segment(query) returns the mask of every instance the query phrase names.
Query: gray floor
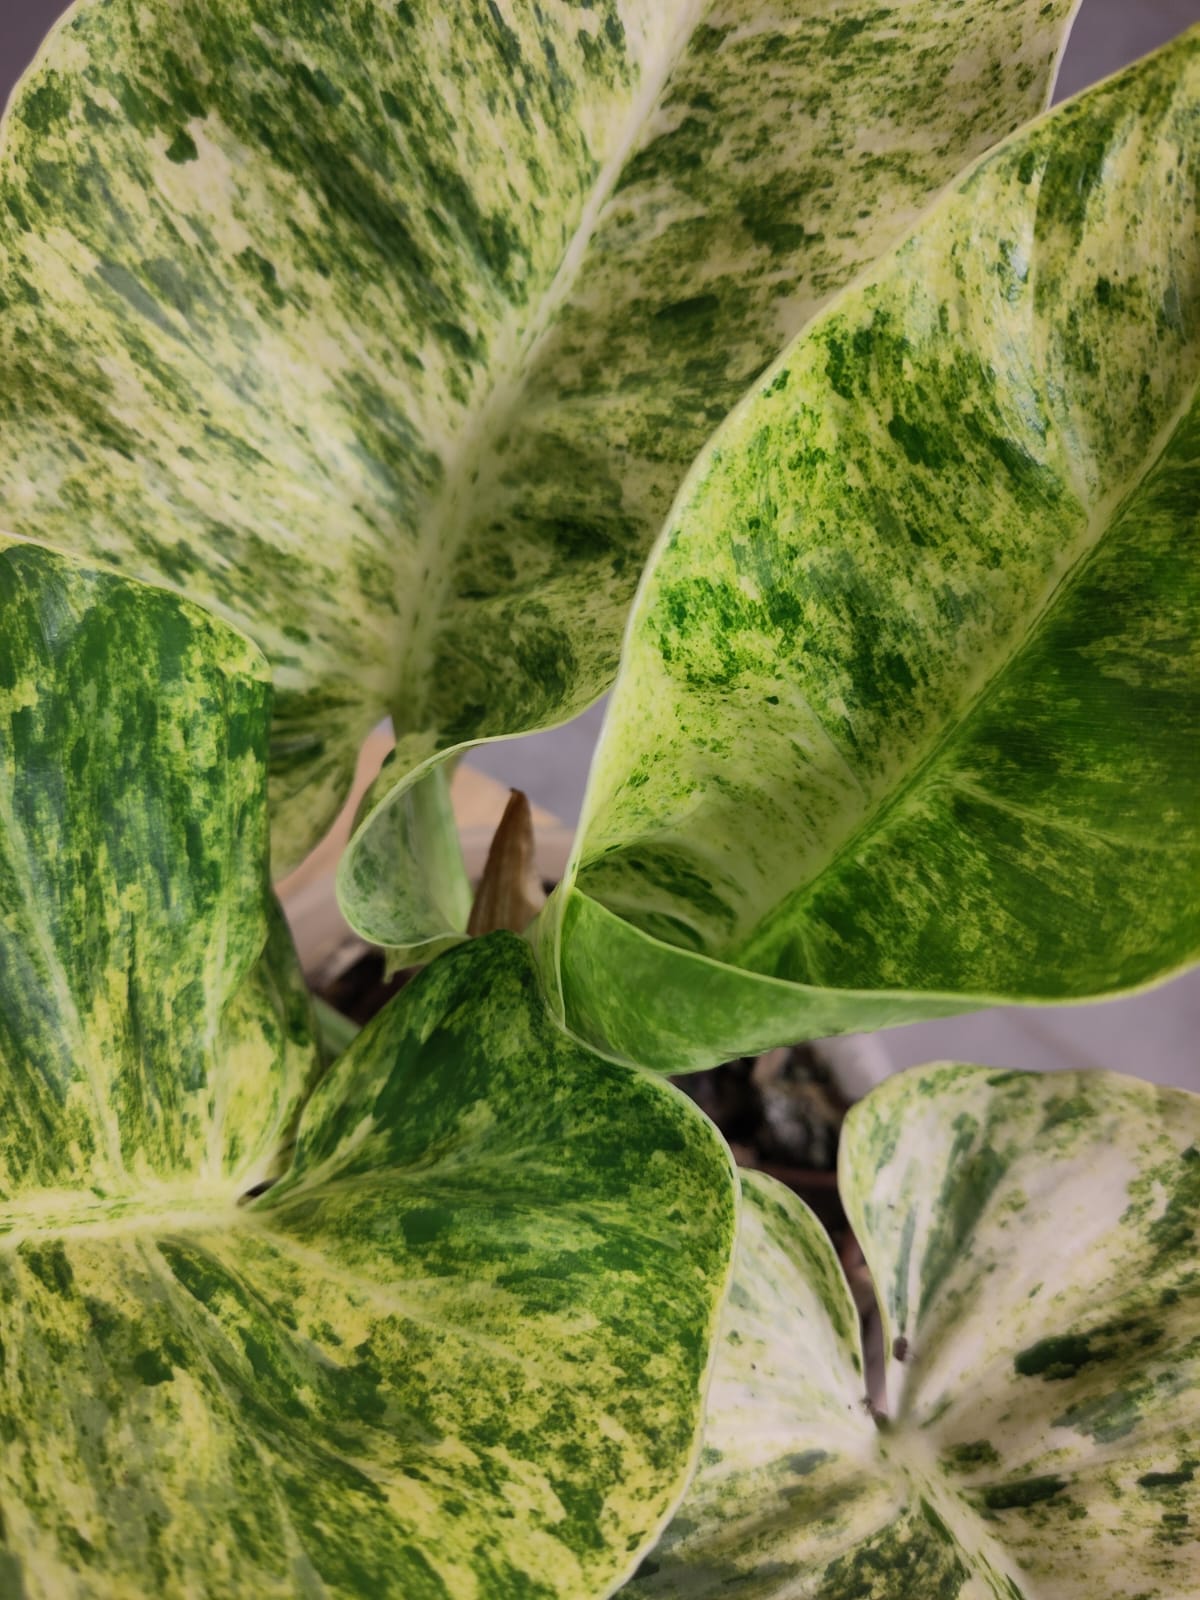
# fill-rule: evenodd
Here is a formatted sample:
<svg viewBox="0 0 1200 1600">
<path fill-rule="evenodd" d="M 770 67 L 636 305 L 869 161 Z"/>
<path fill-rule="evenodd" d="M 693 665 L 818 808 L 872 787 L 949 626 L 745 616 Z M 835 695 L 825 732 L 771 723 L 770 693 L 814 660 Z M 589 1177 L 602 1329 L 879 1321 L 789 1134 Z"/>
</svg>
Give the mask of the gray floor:
<svg viewBox="0 0 1200 1600">
<path fill-rule="evenodd" d="M 936 1058 L 976 1060 L 999 1066 L 1050 1069 L 1102 1065 L 1160 1082 L 1200 1089 L 1200 968 L 1163 987 L 1126 1000 L 1071 1008 L 1011 1008 L 896 1030 L 881 1036 L 896 1067 Z M 1084 0 L 1063 64 L 1058 94 L 1071 94 L 1200 21 L 1200 0 Z M 533 798 L 568 821 L 577 817 L 591 751 L 604 709 L 597 706 L 563 729 L 481 749 L 470 758 L 480 768 L 505 781 L 526 788 Z M 0 0 L 0 101 L 32 57 L 45 31 L 65 7 L 57 0 Z"/>
<path fill-rule="evenodd" d="M 1200 22 L 1200 0 L 1083 0 L 1063 61 L 1055 99 L 1065 98 L 1163 44 L 1190 25 Z"/>
</svg>

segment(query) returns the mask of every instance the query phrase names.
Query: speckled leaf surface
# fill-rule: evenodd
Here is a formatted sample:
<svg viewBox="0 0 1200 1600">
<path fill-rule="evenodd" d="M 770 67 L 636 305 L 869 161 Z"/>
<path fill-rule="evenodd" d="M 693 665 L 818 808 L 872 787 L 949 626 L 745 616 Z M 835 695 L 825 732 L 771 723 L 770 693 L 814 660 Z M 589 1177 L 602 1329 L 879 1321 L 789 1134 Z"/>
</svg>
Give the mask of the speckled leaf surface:
<svg viewBox="0 0 1200 1600">
<path fill-rule="evenodd" d="M 924 1018 L 1004 1000 L 1057 1001 L 1114 993 L 1174 972 L 1200 952 L 1200 586 L 1196 583 L 1200 496 L 1200 237 L 1195 224 L 1200 155 L 1200 31 L 1014 135 L 940 200 L 906 242 L 816 319 L 720 431 L 696 464 L 646 575 L 585 805 L 572 894 L 548 917 L 543 939 L 574 1029 L 608 1049 L 679 1071 L 794 1038 Z M 652 974 L 633 1008 L 625 995 L 630 970 Z"/>
<path fill-rule="evenodd" d="M 269 654 L 277 689 L 273 759 L 279 870 L 310 842 L 346 788 L 356 742 L 389 711 L 401 738 L 394 779 L 461 742 L 544 726 L 583 708 L 613 678 L 625 614 L 648 547 L 697 448 L 745 387 L 825 298 L 880 252 L 954 171 L 1044 102 L 1072 0 L 973 0 L 916 0 L 898 12 L 861 0 L 638 0 L 528 5 L 476 0 L 453 11 L 424 0 L 114 0 L 78 6 L 53 36 L 11 107 L 0 152 L 0 527 L 178 587 L 241 625 Z M 443 930 L 389 926 L 390 831 L 344 888 L 355 920 L 400 945 Z"/>
<path fill-rule="evenodd" d="M 248 640 L 177 597 L 21 544 L 0 551 L 0 1452 L 0 1593 L 15 1600 L 193 1600 L 197 1596 L 330 1600 L 543 1600 L 606 1595 L 630 1572 L 682 1493 L 694 1457 L 708 1362 L 732 1258 L 736 1192 L 727 1150 L 689 1101 L 659 1080 L 590 1058 L 550 1023 L 528 947 L 507 934 L 475 942 L 438 963 L 356 1037 L 299 1112 L 318 1066 L 306 995 L 269 892 L 264 798 L 270 686 L 265 662 Z"/>
<path fill-rule="evenodd" d="M 780 1560 L 802 1529 L 818 1570 L 852 1549 L 864 1534 L 891 1520 L 903 1503 L 903 1492 L 879 1473 L 876 1424 L 862 1400 L 865 1392 L 858 1315 L 824 1227 L 791 1191 L 759 1173 L 741 1172 L 743 1199 L 733 1283 L 723 1315 L 706 1411 L 700 1467 L 675 1518 L 627 1591 L 630 1597 L 721 1594 L 772 1597 L 793 1592 L 780 1586 Z"/>
<path fill-rule="evenodd" d="M 816 1222 L 795 1199 L 760 1177 L 747 1186 L 734 1288 L 725 1314 L 700 1469 L 675 1521 L 628 1593 L 698 1600 L 715 1595 L 782 1600 L 1154 1600 L 1190 1600 L 1200 1557 L 1200 1098 L 1104 1073 L 1037 1076 L 939 1064 L 892 1078 L 850 1113 L 841 1154 L 842 1193 L 881 1296 L 889 1363 L 890 1418 L 878 1431 L 863 1409 L 848 1295 Z"/>
<path fill-rule="evenodd" d="M 0 1180 L 7 1233 L 22 1235 L 55 1209 L 78 1219 L 188 1175 L 199 1191 L 252 1185 L 277 1173 L 277 1157 L 317 1063 L 307 1027 L 307 1000 L 266 880 L 265 743 L 271 705 L 267 664 L 247 639 L 175 596 L 86 569 L 33 545 L 0 546 Z"/>
</svg>

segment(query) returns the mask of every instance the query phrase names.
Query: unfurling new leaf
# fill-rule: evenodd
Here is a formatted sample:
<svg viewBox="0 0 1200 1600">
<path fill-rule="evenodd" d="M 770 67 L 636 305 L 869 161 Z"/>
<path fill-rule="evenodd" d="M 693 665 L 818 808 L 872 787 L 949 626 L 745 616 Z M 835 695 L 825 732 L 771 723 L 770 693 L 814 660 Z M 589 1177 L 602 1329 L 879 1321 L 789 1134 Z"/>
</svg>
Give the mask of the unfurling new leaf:
<svg viewBox="0 0 1200 1600">
<path fill-rule="evenodd" d="M 1178 971 L 1200 952 L 1200 676 L 1197 532 L 1200 528 L 1200 234 L 1195 226 L 1200 170 L 1200 30 L 1010 138 L 940 200 L 908 240 L 815 320 L 699 457 L 646 574 L 591 778 L 573 869 L 542 921 L 541 949 L 570 1028 L 605 1049 L 673 1072 L 790 1040 L 939 1016 L 1002 1001 L 1064 1001 L 1115 993 Z"/>
</svg>

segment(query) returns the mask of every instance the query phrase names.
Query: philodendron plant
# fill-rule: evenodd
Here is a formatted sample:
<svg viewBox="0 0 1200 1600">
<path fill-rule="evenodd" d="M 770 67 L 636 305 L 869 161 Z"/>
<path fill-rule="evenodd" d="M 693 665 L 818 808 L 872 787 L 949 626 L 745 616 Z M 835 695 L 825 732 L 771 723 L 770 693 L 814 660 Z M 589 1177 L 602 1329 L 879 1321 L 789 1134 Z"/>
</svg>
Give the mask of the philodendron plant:
<svg viewBox="0 0 1200 1600">
<path fill-rule="evenodd" d="M 649 548 L 692 457 L 749 383 L 836 289 L 891 245 L 955 171 L 1044 105 L 1075 0 L 970 0 L 908 0 L 900 13 L 866 0 L 538 0 L 476 0 L 448 9 L 434 0 L 111 0 L 70 9 L 9 109 L 0 156 L 0 527 L 177 588 L 241 626 L 268 654 L 275 684 L 272 744 L 273 864 L 280 873 L 312 846 L 344 796 L 362 736 L 390 712 L 399 744 L 342 874 L 346 913 L 389 943 L 432 947 L 465 928 L 469 898 L 446 828 L 448 810 L 435 764 L 466 742 L 548 726 L 585 707 L 613 680 L 626 612 Z"/>
<path fill-rule="evenodd" d="M 729 1156 L 714 1128 L 669 1084 L 596 1059 L 552 1026 L 527 945 L 505 933 L 450 953 L 369 1026 L 323 1078 L 296 958 L 269 902 L 265 795 L 270 694 L 266 663 L 242 635 L 181 599 L 19 544 L 0 551 L 0 1429 L 0 1593 L 10 1600 L 129 1596 L 578 1596 L 610 1593 L 659 1531 L 687 1483 L 733 1242 L 735 1199 Z"/>
<path fill-rule="evenodd" d="M 70 11 L 8 112 L 0 160 L 0 1599 L 600 1600 L 607 1595 L 838 1600 L 1194 1600 L 1200 1556 L 1200 1100 L 1101 1073 L 1045 1078 L 942 1065 L 891 1080 L 850 1113 L 841 1151 L 841 1194 L 875 1280 L 889 1358 L 886 1395 L 869 1394 L 854 1305 L 825 1234 L 790 1192 L 737 1170 L 711 1124 L 662 1077 L 773 1042 L 1014 1000 L 1079 999 L 1161 979 L 1200 950 L 1197 625 L 1200 32 L 1013 134 L 1044 103 L 1071 6 L 1022 0 L 483 4 L 452 15 L 416 0 L 109 0 Z M 528 935 L 465 938 L 467 901 L 439 764 L 468 742 L 559 720 L 609 683 L 621 665 L 570 871 Z M 346 915 L 392 952 L 437 959 L 330 1061 L 268 879 L 309 845 L 340 798 L 361 732 L 388 710 L 400 736 L 340 873 Z"/>
<path fill-rule="evenodd" d="M 675 1071 L 783 1042 L 1016 1001 L 1069 1001 L 1138 987 L 1200 955 L 1200 691 L 1197 562 L 1200 339 L 1200 33 L 1196 32 L 1012 137 L 952 186 L 900 247 L 833 302 L 756 386 L 698 459 L 647 568 L 589 786 L 573 864 L 546 918 L 542 941 L 561 1012 L 574 1031 L 607 1050 Z"/>
<path fill-rule="evenodd" d="M 879 1293 L 887 1349 L 890 1414 L 879 1417 L 863 1401 L 863 1361 L 854 1304 L 824 1230 L 791 1193 L 761 1174 L 744 1178 L 737 1268 L 723 1323 L 698 1473 L 670 1530 L 630 1590 L 630 1597 L 706 1600 L 733 1595 L 765 1600 L 1189 1600 L 1200 1572 L 1200 1097 L 1098 1072 L 1044 1076 L 940 1064 L 893 1078 L 850 1113 L 841 1153 L 841 1192 Z"/>
</svg>

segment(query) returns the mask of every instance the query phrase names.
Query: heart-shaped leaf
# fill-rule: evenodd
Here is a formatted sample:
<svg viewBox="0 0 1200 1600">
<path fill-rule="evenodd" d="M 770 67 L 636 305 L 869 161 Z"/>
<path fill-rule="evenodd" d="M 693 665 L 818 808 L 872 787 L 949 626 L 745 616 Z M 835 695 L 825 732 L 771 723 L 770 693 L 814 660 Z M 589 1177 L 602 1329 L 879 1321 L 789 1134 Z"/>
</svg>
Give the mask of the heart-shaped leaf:
<svg viewBox="0 0 1200 1600">
<path fill-rule="evenodd" d="M 877 1428 L 864 1401 L 855 1310 L 829 1243 L 806 1207 L 770 1179 L 746 1176 L 738 1259 L 712 1386 L 702 1466 L 675 1521 L 628 1593 L 677 1599 L 844 1600 L 1189 1600 L 1200 1565 L 1200 1098 L 1099 1072 L 1043 1076 L 934 1065 L 891 1079 L 849 1114 L 841 1157 L 842 1194 L 881 1295 L 894 1414 Z"/>
<path fill-rule="evenodd" d="M 139 1190 L 168 1192 L 185 1173 L 196 1194 L 229 1197 L 278 1175 L 282 1149 L 320 1065 L 311 1037 L 307 997 L 268 886 L 264 747 L 271 695 L 266 663 L 247 639 L 176 597 L 82 568 L 32 545 L 0 546 L 0 1191 L 9 1237 L 38 1229 L 40 1213 L 118 1213 Z"/>
<path fill-rule="evenodd" d="M 974 0 L 967 29 L 960 0 L 910 0 L 901 13 L 863 0 L 808 1 L 598 0 L 593 4 L 472 0 L 450 12 L 431 0 L 109 0 L 75 7 L 53 35 L 7 116 L 0 162 L 0 527 L 170 585 L 240 624 L 269 655 L 276 686 L 272 771 L 277 874 L 312 843 L 346 791 L 358 742 L 389 712 L 400 740 L 387 784 L 405 783 L 440 751 L 561 721 L 596 697 L 614 676 L 625 615 L 647 551 L 687 465 L 717 421 L 818 305 L 897 237 L 909 218 L 961 165 L 1042 104 L 1073 0 Z M 435 937 L 463 898 L 453 881 L 413 897 L 406 819 L 386 818 L 363 866 L 342 881 L 347 911 L 369 933 L 397 946 Z"/>
<path fill-rule="evenodd" d="M 672 1087 L 593 1058 L 551 1025 L 528 948 L 507 933 L 473 942 L 432 967 L 353 1041 L 299 1112 L 318 1063 L 293 955 L 269 902 L 264 802 L 269 691 L 265 663 L 245 638 L 178 598 L 21 544 L 0 551 L 0 1556 L 0 1592 L 27 1600 L 387 1595 L 426 1600 L 603 1596 L 630 1573 L 682 1494 L 693 1459 L 713 1335 L 732 1256 L 736 1190 L 727 1152 L 707 1121 Z"/>
<path fill-rule="evenodd" d="M 1200 231 L 1200 29 L 1013 137 L 941 200 L 908 241 L 818 318 L 718 434 L 693 471 L 642 587 L 589 789 L 573 876 L 540 935 L 571 1029 L 607 1049 L 675 1072 L 800 1038 L 937 1016 L 1001 1001 L 1063 1001 L 1119 992 L 1174 972 L 1200 953 L 1200 653 L 1200 469 Z"/>
</svg>

